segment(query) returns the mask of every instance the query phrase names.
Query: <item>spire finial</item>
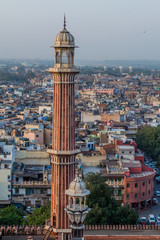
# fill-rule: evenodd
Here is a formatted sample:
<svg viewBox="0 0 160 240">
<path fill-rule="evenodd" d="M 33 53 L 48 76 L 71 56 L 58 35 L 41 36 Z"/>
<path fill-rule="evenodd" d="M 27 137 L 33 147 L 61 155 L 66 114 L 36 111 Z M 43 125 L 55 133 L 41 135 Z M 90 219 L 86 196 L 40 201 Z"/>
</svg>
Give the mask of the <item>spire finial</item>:
<svg viewBox="0 0 160 240">
<path fill-rule="evenodd" d="M 76 177 L 79 177 L 79 170 L 77 166 L 76 173 Z"/>
<path fill-rule="evenodd" d="M 66 27 L 66 21 L 65 12 L 64 15 L 64 30 Z"/>
</svg>

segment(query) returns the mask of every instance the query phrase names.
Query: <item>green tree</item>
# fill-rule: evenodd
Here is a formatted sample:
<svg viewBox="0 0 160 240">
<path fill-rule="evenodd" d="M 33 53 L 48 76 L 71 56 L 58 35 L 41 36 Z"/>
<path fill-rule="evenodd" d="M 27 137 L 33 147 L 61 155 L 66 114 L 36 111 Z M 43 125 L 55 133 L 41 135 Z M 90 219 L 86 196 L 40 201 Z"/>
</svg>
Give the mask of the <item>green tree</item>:
<svg viewBox="0 0 160 240">
<path fill-rule="evenodd" d="M 129 208 L 130 207 L 125 206 L 125 207 L 120 206 L 120 208 L 119 206 L 116 213 L 117 219 L 117 223 L 120 224 L 134 224 L 136 223 L 138 219 L 138 215 L 134 210 Z"/>
<path fill-rule="evenodd" d="M 134 224 L 136 223 L 138 218 L 138 214 L 131 209 L 127 207 L 123 207 L 119 205 L 117 201 L 111 197 L 111 193 L 108 185 L 105 183 L 106 179 L 101 177 L 102 176 L 98 173 L 88 173 L 85 179 L 86 186 L 90 191 L 90 195 L 88 195 L 87 200 L 87 204 L 91 209 L 91 211 L 87 214 L 85 222 L 85 224 L 91 225 L 92 224 Z"/>
<path fill-rule="evenodd" d="M 136 141 L 138 148 L 139 148 L 145 152 L 151 157 L 155 160 L 157 160 L 159 158 L 160 154 L 160 126 L 156 127 L 145 126 L 145 127 L 139 130 L 138 131 L 136 135 Z"/>
<path fill-rule="evenodd" d="M 0 226 L 1 224 L 4 225 L 20 225 L 25 223 L 25 220 L 23 216 L 23 212 L 22 210 L 17 208 L 14 206 L 8 206 L 8 207 L 0 209 Z"/>
<path fill-rule="evenodd" d="M 50 202 L 47 203 L 47 204 L 39 208 L 34 208 L 32 215 L 27 215 L 27 220 L 29 225 L 34 225 L 32 226 L 38 225 L 36 226 L 45 225 L 46 220 L 50 218 Z"/>
</svg>

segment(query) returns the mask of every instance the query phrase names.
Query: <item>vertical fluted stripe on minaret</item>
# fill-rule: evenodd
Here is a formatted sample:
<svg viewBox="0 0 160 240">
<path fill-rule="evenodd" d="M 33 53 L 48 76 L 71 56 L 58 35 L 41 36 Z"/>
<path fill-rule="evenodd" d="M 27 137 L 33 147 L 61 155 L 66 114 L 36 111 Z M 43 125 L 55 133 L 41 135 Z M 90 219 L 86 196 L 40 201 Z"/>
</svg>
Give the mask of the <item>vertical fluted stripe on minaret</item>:
<svg viewBox="0 0 160 240">
<path fill-rule="evenodd" d="M 60 175 L 61 181 L 60 190 L 60 199 L 62 204 L 60 205 L 60 220 L 61 218 L 60 225 L 61 223 L 60 228 L 62 228 L 63 213 L 62 209 L 61 209 L 64 205 L 63 204 L 62 194 L 61 193 L 63 193 L 63 174 L 62 169 L 63 165 L 60 165 Z"/>
<path fill-rule="evenodd" d="M 72 150 L 76 149 L 75 148 L 74 143 L 74 133 L 75 129 L 74 126 L 73 122 L 74 124 L 75 113 L 74 100 L 73 101 L 74 97 L 74 84 L 72 83 L 72 128 L 71 126 L 72 130 L 72 139 L 71 144 L 72 142 Z M 73 83 L 73 74 L 72 76 L 72 81 Z"/>
<path fill-rule="evenodd" d="M 67 101 L 66 101 L 66 107 L 65 107 L 65 152 L 67 150 L 66 147 L 67 147 L 67 135 L 66 135 L 66 129 L 67 129 L 67 115 L 66 115 L 66 112 L 67 112 L 67 105 L 68 105 Z M 67 87 L 66 84 L 64 86 L 65 87 L 65 98 L 67 96 L 67 91 L 66 91 L 66 88 Z M 67 75 L 65 75 L 65 80 L 67 82 Z M 67 99 L 66 99 L 67 100 Z"/>
<path fill-rule="evenodd" d="M 69 93 L 69 84 L 67 84 L 68 100 L 68 112 L 67 110 L 68 118 L 67 131 L 67 135 L 68 143 L 67 150 L 69 150 L 69 120 L 70 122 L 69 117 L 69 106 L 70 108 L 69 101 L 69 96 L 70 98 Z M 68 76 L 68 80 L 69 82 L 69 78 Z"/>
<path fill-rule="evenodd" d="M 61 123 L 60 128 L 61 134 L 60 149 L 61 150 L 63 150 L 63 107 L 64 109 L 63 102 L 63 84 L 60 84 L 61 88 L 61 102 L 62 100 L 61 105 Z M 62 72 L 62 83 L 64 80 L 64 75 Z"/>
<path fill-rule="evenodd" d="M 71 150 L 71 130 L 72 132 L 71 127 L 71 87 L 70 78 L 69 81 L 69 131 L 70 129 L 69 134 L 69 150 Z"/>
<path fill-rule="evenodd" d="M 51 213 L 53 213 L 54 208 L 54 200 L 53 202 L 54 198 L 53 200 L 54 196 L 53 194 L 54 192 L 54 164 L 52 164 L 52 182 L 51 195 L 51 201 L 53 204 L 51 204 Z"/>
<path fill-rule="evenodd" d="M 59 193 L 60 188 L 59 190 L 60 183 L 59 185 L 60 181 L 59 182 L 60 178 L 60 167 L 57 163 L 58 173 L 58 182 L 57 186 L 58 194 L 58 199 L 56 200 L 60 199 L 59 198 L 60 192 Z M 60 216 L 60 209 L 61 205 L 59 203 L 58 205 L 58 200 L 57 202 L 58 206 L 58 216 Z M 58 228 L 60 228 L 60 223 L 58 220 Z"/>
<path fill-rule="evenodd" d="M 65 171 L 66 175 L 65 180 L 64 191 L 67 189 L 66 186 L 67 188 L 66 183 L 67 178 L 68 180 L 67 175 L 67 165 L 65 164 Z M 66 223 L 66 216 L 67 218 L 66 214 L 66 210 L 64 213 L 64 218 L 65 224 L 64 222 L 65 226 L 67 226 Z M 64 198 L 65 196 L 65 203 L 67 206 L 66 196 L 68 195 L 65 194 Z M 66 156 L 65 158 L 65 162 L 66 164 Z M 65 85 L 66 85 L 66 84 L 65 83 Z"/>
</svg>

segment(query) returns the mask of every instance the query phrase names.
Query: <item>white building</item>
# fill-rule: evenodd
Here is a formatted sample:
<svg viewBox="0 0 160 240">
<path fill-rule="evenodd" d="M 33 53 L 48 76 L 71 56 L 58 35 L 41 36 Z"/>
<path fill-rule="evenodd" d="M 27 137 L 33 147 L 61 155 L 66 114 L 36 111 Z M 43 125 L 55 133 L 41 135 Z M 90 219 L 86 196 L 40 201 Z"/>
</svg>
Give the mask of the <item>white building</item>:
<svg viewBox="0 0 160 240">
<path fill-rule="evenodd" d="M 6 142 L 0 142 L 0 204 L 9 204 L 11 201 L 11 171 L 12 165 L 15 159 L 15 149 L 13 145 L 7 145 Z"/>
<path fill-rule="evenodd" d="M 135 150 L 133 146 L 123 145 L 119 145 L 118 148 L 119 152 L 118 150 L 119 155 L 119 159 L 128 159 L 134 161 L 135 155 Z"/>
<path fill-rule="evenodd" d="M 46 112 L 50 114 L 52 111 L 52 106 L 48 106 L 46 105 L 44 106 L 39 106 L 39 113 L 40 115 L 44 113 L 42 112 Z"/>
</svg>

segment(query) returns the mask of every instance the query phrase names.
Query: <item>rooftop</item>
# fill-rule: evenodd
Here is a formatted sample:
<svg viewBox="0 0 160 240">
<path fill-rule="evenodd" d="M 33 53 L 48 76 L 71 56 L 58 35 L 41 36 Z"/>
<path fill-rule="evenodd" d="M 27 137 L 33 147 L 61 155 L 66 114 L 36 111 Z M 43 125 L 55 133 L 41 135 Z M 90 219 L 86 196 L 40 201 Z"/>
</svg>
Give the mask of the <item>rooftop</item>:
<svg viewBox="0 0 160 240">
<path fill-rule="evenodd" d="M 154 172 L 148 171 L 143 171 L 142 173 L 132 174 L 131 173 L 129 177 L 134 178 L 148 176 L 154 174 Z"/>
</svg>

